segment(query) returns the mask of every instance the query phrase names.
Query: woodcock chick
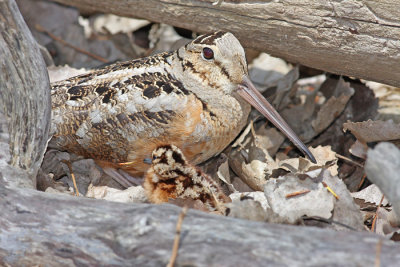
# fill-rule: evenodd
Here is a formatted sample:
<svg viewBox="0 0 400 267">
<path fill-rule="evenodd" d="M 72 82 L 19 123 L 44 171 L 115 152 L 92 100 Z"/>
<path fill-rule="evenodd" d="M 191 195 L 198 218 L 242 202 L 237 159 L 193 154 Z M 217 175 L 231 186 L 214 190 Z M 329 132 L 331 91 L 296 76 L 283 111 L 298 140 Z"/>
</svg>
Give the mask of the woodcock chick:
<svg viewBox="0 0 400 267">
<path fill-rule="evenodd" d="M 155 149 L 152 154 L 151 166 L 145 177 L 144 186 L 147 195 L 150 201 L 157 204 L 167 202 L 171 199 L 193 200 L 194 201 L 199 200 L 204 206 L 207 211 L 216 212 L 224 214 L 225 209 L 224 203 L 231 202 L 230 198 L 226 196 L 213 179 L 188 162 L 180 149 L 173 145 L 164 145 Z"/>
<path fill-rule="evenodd" d="M 315 160 L 312 154 L 275 110 L 257 90 L 248 77 L 248 72 L 244 49 L 232 33 L 219 31 L 215 33 L 202 35 L 176 51 L 130 61 L 118 63 L 52 84 L 52 120 L 51 129 L 53 137 L 49 146 L 56 149 L 71 152 L 83 157 L 94 159 L 98 165 L 106 169 L 122 169 L 135 177 L 143 175 L 150 166 L 142 161 L 150 157 L 154 149 L 164 144 L 173 144 L 180 148 L 191 163 L 198 164 L 221 152 L 239 133 L 245 125 L 252 105 L 271 121 L 278 128 L 304 153 L 313 161 Z"/>
</svg>

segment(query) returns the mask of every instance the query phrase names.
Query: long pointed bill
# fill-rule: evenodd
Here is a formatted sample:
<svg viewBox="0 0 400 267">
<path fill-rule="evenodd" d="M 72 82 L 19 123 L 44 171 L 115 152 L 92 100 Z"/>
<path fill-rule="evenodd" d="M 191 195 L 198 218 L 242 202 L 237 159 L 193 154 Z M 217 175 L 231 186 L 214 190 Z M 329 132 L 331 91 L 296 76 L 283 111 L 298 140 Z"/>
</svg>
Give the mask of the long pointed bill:
<svg viewBox="0 0 400 267">
<path fill-rule="evenodd" d="M 254 107 L 286 135 L 296 147 L 302 151 L 313 163 L 317 163 L 313 155 L 290 127 L 273 107 L 262 95 L 255 87 L 248 77 L 245 74 L 243 77 L 243 84 L 239 85 L 238 94 L 242 97 Z"/>
</svg>

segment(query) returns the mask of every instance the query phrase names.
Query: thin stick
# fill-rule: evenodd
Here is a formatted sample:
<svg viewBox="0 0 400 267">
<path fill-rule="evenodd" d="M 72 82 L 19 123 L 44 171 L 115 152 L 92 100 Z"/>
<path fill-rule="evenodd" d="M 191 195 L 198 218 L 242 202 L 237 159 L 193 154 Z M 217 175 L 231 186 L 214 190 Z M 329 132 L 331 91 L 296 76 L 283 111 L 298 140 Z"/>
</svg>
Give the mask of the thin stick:
<svg viewBox="0 0 400 267">
<path fill-rule="evenodd" d="M 75 190 L 76 197 L 77 196 L 79 196 L 79 193 L 78 188 L 76 182 L 75 176 L 72 169 L 72 165 L 70 161 L 66 160 L 61 160 L 61 162 L 65 163 L 67 166 L 71 175 L 71 176 Z"/>
<path fill-rule="evenodd" d="M 346 228 L 353 231 L 357 231 L 358 230 L 350 226 L 345 224 L 331 219 L 327 219 L 319 216 L 303 216 L 302 219 L 305 220 L 315 220 L 329 224 L 336 224 Z"/>
<path fill-rule="evenodd" d="M 337 194 L 324 182 L 322 182 L 323 186 L 338 200 L 339 200 L 339 198 Z"/>
<path fill-rule="evenodd" d="M 384 199 L 384 195 L 382 195 L 382 197 L 375 213 L 374 219 L 373 219 L 371 227 L 371 231 L 376 232 L 376 221 L 378 217 L 378 211 L 382 204 Z"/>
<path fill-rule="evenodd" d="M 167 267 L 173 267 L 175 263 L 175 261 L 177 257 L 179 246 L 181 230 L 183 220 L 188 210 L 188 207 L 185 205 L 182 210 L 178 218 L 178 219 L 176 227 L 176 232 L 174 240 L 173 248 L 169 263 L 168 263 Z"/>
<path fill-rule="evenodd" d="M 307 190 L 298 191 L 296 192 L 290 193 L 285 196 L 287 198 L 289 198 L 305 194 L 310 192 L 311 191 L 307 189 Z"/>
<path fill-rule="evenodd" d="M 252 119 L 250 122 L 251 127 L 250 125 L 250 129 L 254 140 L 256 140 L 256 135 L 257 137 L 254 127 L 254 123 Z"/>
<path fill-rule="evenodd" d="M 361 164 L 357 162 L 356 162 L 351 159 L 347 157 L 336 153 L 336 157 L 349 162 L 359 167 L 363 168 L 364 166 Z"/>
<path fill-rule="evenodd" d="M 381 257 L 381 253 L 383 241 L 383 239 L 380 239 L 377 244 L 376 247 L 376 252 L 375 263 L 375 267 L 379 267 L 381 266 L 380 261 Z"/>
<path fill-rule="evenodd" d="M 366 175 L 365 173 L 362 177 L 362 178 L 358 186 L 358 190 L 360 190 L 361 187 L 365 181 L 366 177 Z"/>
<path fill-rule="evenodd" d="M 47 34 L 48 36 L 54 40 L 79 52 L 95 59 L 104 63 L 108 63 L 110 62 L 106 59 L 102 57 L 87 51 L 80 48 L 69 43 L 57 36 L 56 36 L 38 24 L 36 24 L 35 27 L 37 31 Z"/>
</svg>

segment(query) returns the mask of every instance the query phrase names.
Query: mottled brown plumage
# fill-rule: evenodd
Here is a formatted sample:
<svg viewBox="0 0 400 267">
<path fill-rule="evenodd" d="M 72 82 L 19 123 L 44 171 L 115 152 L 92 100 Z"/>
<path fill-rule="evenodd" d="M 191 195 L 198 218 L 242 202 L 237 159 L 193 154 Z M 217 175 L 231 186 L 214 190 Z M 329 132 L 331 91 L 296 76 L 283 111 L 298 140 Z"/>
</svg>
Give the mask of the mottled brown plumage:
<svg viewBox="0 0 400 267">
<path fill-rule="evenodd" d="M 153 150 L 163 144 L 174 144 L 181 149 L 190 162 L 198 164 L 221 152 L 238 134 L 245 124 L 250 110 L 249 102 L 265 115 L 307 154 L 313 156 L 284 122 L 263 97 L 251 91 L 256 90 L 248 78 L 248 73 L 244 50 L 237 39 L 231 33 L 217 32 L 209 35 L 203 35 L 173 53 L 164 53 L 145 58 L 116 64 L 75 77 L 52 84 L 52 131 L 53 137 L 50 143 L 50 147 L 71 152 L 87 158 L 92 158 L 102 167 L 120 168 L 135 176 L 143 174 L 149 167 L 142 160 L 150 157 Z"/>
<path fill-rule="evenodd" d="M 144 186 L 147 195 L 150 201 L 158 204 L 167 202 L 171 199 L 198 200 L 205 205 L 207 211 L 215 211 L 223 214 L 225 210 L 224 203 L 231 202 L 230 198 L 226 196 L 216 183 L 212 178 L 188 162 L 180 149 L 173 145 L 164 145 L 154 150 L 152 154 L 152 163 L 151 167 L 147 172 L 145 177 Z"/>
</svg>

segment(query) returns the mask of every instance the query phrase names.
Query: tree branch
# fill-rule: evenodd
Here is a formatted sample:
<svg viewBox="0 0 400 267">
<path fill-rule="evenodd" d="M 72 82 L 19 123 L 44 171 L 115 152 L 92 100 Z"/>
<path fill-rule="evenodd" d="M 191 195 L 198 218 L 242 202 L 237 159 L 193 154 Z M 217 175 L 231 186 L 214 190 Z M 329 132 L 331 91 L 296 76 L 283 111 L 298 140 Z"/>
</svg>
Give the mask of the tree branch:
<svg viewBox="0 0 400 267">
<path fill-rule="evenodd" d="M 211 5 L 216 0 L 189 0 L 185 1 L 175 0 L 128 0 L 116 2 L 112 0 L 52 0 L 58 2 L 87 10 L 114 14 L 124 16 L 142 18 L 152 21 L 165 23 L 193 30 L 197 32 L 209 32 L 219 29 L 232 32 L 238 37 L 244 46 L 264 51 L 292 62 L 331 72 L 385 83 L 396 86 L 400 86 L 400 64 L 398 64 L 400 43 L 400 3 L 393 0 L 357 0 L 341 1 L 307 0 L 271 1 L 248 1 L 226 0 L 219 5 Z"/>
<path fill-rule="evenodd" d="M 63 265 L 96 266 L 165 266 L 170 259 L 176 230 L 176 224 L 181 208 L 171 205 L 125 204 L 45 193 L 32 190 L 8 189 L 0 186 L 0 224 L 2 231 L 0 241 L 0 260 L 12 266 L 31 266 L 35 265 L 48 266 Z M 230 218 L 189 210 L 182 225 L 180 244 L 176 266 L 250 266 L 283 265 L 290 266 L 304 264 L 308 265 L 345 266 L 373 266 L 376 259 L 380 257 L 381 266 L 396 266 L 400 260 L 400 245 L 388 240 L 383 240 L 381 254 L 377 255 L 376 249 L 383 238 L 373 234 L 364 232 L 340 232 L 312 227 L 307 227 L 269 224 Z"/>
</svg>

